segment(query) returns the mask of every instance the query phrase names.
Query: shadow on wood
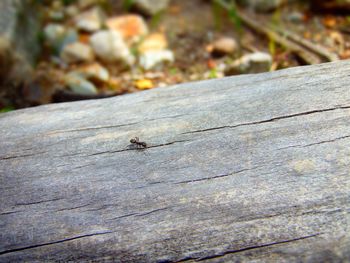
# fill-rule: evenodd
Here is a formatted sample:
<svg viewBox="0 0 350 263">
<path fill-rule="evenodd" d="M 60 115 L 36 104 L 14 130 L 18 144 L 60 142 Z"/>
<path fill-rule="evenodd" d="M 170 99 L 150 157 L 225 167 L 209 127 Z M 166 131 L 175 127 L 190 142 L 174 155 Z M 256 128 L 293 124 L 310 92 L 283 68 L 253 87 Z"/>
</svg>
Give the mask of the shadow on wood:
<svg viewBox="0 0 350 263">
<path fill-rule="evenodd" d="M 133 262 L 207 261 L 212 262 L 242 261 L 305 262 L 337 262 L 350 260 L 350 74 L 350 63 L 345 61 L 290 69 L 271 73 L 241 76 L 186 84 L 107 99 L 56 104 L 16 111 L 0 115 L 1 144 L 0 151 L 0 262 L 29 261 L 78 261 L 82 260 Z M 146 149 L 130 147 L 130 139 L 136 137 L 148 144 Z"/>
</svg>

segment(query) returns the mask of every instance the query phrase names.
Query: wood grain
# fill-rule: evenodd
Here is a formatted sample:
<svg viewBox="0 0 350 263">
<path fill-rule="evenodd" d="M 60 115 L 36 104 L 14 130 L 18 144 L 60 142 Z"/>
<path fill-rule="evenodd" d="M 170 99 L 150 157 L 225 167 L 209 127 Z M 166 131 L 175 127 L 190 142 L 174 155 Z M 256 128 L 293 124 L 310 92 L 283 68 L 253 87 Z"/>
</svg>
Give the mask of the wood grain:
<svg viewBox="0 0 350 263">
<path fill-rule="evenodd" d="M 264 262 L 350 262 L 350 61 L 345 61 L 290 69 L 271 73 L 241 76 L 186 84 L 107 99 L 48 105 L 8 113 L 0 115 L 0 262 L 62 261 L 163 262 L 186 261 L 231 262 L 245 261 Z M 129 140 L 136 136 L 150 146 L 144 150 L 129 147 Z"/>
</svg>

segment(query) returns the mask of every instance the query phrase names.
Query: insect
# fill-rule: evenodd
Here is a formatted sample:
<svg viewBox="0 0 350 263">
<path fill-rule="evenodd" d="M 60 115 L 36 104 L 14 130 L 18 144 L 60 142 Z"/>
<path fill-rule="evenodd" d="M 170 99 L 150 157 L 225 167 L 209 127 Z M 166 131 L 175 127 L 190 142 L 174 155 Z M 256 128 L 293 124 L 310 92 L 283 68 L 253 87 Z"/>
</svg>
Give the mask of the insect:
<svg viewBox="0 0 350 263">
<path fill-rule="evenodd" d="M 133 137 L 135 138 L 130 139 L 130 143 L 131 143 L 137 147 L 138 148 L 147 148 L 147 144 L 148 143 L 139 141 L 139 138 L 137 137 Z"/>
</svg>

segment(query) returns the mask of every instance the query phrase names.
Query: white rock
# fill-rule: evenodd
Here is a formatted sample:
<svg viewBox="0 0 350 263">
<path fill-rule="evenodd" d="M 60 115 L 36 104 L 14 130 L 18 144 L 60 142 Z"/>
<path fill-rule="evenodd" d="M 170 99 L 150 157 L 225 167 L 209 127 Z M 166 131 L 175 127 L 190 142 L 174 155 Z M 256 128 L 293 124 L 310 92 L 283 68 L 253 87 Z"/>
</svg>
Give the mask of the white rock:
<svg viewBox="0 0 350 263">
<path fill-rule="evenodd" d="M 94 84 L 88 81 L 78 74 L 73 72 L 67 75 L 66 74 L 65 80 L 66 86 L 70 88 L 73 92 L 80 94 L 87 95 L 93 95 L 99 93 L 94 85 Z"/>
<path fill-rule="evenodd" d="M 154 67 L 158 64 L 162 62 L 173 62 L 174 60 L 174 56 L 172 51 L 168 50 L 149 50 L 151 51 L 147 51 L 140 56 L 140 64 L 144 69 L 148 70 Z"/>
<path fill-rule="evenodd" d="M 95 53 L 99 58 L 105 62 L 111 63 L 121 61 L 128 65 L 132 65 L 135 61 L 135 59 L 130 52 L 130 51 L 119 32 L 111 30 L 104 30 L 95 33 L 91 36 L 90 41 L 92 47 Z"/>
<path fill-rule="evenodd" d="M 261 12 L 270 12 L 276 9 L 283 4 L 287 0 L 238 0 L 238 3 L 242 4 L 256 11 Z"/>
<path fill-rule="evenodd" d="M 51 10 L 50 12 L 49 10 L 49 16 L 52 21 L 61 22 L 63 19 L 64 21 L 64 12 L 62 11 Z"/>
<path fill-rule="evenodd" d="M 138 47 L 138 50 L 141 54 L 151 50 L 155 51 L 158 50 L 164 50 L 166 49 L 168 45 L 167 40 L 164 34 L 160 33 L 153 33 L 144 38 L 142 42 Z"/>
<path fill-rule="evenodd" d="M 83 31 L 90 32 L 94 32 L 98 30 L 102 27 L 103 22 L 103 18 L 104 16 L 102 11 L 100 8 L 96 7 L 81 14 L 75 19 L 76 27 L 81 30 Z"/>
<path fill-rule="evenodd" d="M 213 51 L 211 51 L 215 54 L 223 55 L 226 54 L 231 54 L 238 50 L 238 45 L 235 39 L 233 38 L 227 37 L 223 37 L 221 38 L 220 38 L 213 43 Z"/>
<path fill-rule="evenodd" d="M 61 53 L 63 49 L 66 45 L 74 43 L 78 41 L 78 34 L 75 29 L 71 29 L 73 28 L 69 29 L 68 29 L 65 34 L 63 39 L 57 42 L 57 43 L 53 46 L 57 48 L 56 49 L 58 53 Z"/>
<path fill-rule="evenodd" d="M 67 63 L 71 63 L 88 62 L 93 60 L 94 59 L 94 55 L 92 50 L 91 47 L 85 44 L 78 42 L 77 42 L 66 45 L 63 49 L 60 56 L 63 61 Z"/>
<path fill-rule="evenodd" d="M 98 3 L 99 0 L 79 0 L 78 3 L 79 8 L 84 9 L 88 7 L 92 6 Z"/>
<path fill-rule="evenodd" d="M 88 65 L 84 65 L 78 68 L 76 71 L 84 77 L 89 80 L 96 81 L 105 82 L 109 80 L 110 76 L 110 75 L 107 69 L 100 65 L 100 64 L 96 62 Z"/>
<path fill-rule="evenodd" d="M 272 58 L 270 54 L 261 52 L 254 52 L 256 53 L 244 55 L 240 58 L 227 67 L 225 71 L 225 75 L 245 74 L 252 73 L 257 73 L 269 71 L 272 63 Z"/>
<path fill-rule="evenodd" d="M 65 35 L 66 31 L 65 27 L 59 24 L 51 23 L 47 25 L 46 25 L 44 29 L 44 35 L 46 42 L 47 40 L 50 45 L 53 45 L 61 40 L 62 40 Z"/>
<path fill-rule="evenodd" d="M 168 5 L 170 1 L 171 0 L 134 0 L 133 3 L 136 8 L 137 9 L 142 13 L 146 15 L 152 16 L 165 9 Z"/>
<path fill-rule="evenodd" d="M 69 5 L 71 6 L 67 6 L 65 9 L 65 12 L 66 16 L 70 18 L 74 17 L 79 14 L 79 9 L 74 5 Z"/>
</svg>

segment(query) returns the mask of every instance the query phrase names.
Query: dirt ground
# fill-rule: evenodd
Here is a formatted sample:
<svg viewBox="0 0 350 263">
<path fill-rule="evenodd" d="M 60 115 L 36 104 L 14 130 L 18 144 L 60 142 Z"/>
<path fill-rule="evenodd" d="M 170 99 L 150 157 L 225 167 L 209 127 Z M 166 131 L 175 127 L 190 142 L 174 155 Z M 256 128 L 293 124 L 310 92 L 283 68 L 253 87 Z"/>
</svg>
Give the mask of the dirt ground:
<svg viewBox="0 0 350 263">
<path fill-rule="evenodd" d="M 226 8 L 215 6 L 214 1 L 196 0 L 187 1 L 179 0 L 172 0 L 167 9 L 152 17 L 144 17 L 151 33 L 160 33 L 166 36 L 168 47 L 173 53 L 175 58 L 172 63 L 167 63 L 150 70 L 145 70 L 136 65 L 130 68 L 121 67 L 115 64 L 109 65 L 104 65 L 111 75 L 111 81 L 107 83 L 95 82 L 98 94 L 88 95 L 73 94 L 66 89 L 63 79 L 65 75 L 82 65 L 72 64 L 63 67 L 53 60 L 49 50 L 44 47 L 36 68 L 33 79 L 28 83 L 23 84 L 23 89 L 17 96 L 22 96 L 19 104 L 4 109 L 19 108 L 49 103 L 99 98 L 140 91 L 146 89 L 161 87 L 192 81 L 224 77 L 223 68 L 244 55 L 256 52 L 264 52 L 270 54 L 272 58 L 272 66 L 266 71 L 272 71 L 295 66 L 327 62 L 342 59 L 350 58 L 350 16 L 340 15 L 333 13 L 318 13 L 313 11 L 305 1 L 296 1 L 282 6 L 273 12 L 267 13 L 256 13 L 251 10 L 242 8 L 237 9 L 238 18 L 233 16 Z M 239 47 L 234 53 L 217 57 L 209 50 L 214 41 L 223 37 L 228 37 L 236 40 Z M 122 7 L 122 1 L 113 1 L 104 7 L 108 17 L 131 13 L 133 12 Z M 79 39 L 86 39 L 90 36 L 80 32 Z M 62 22 L 67 27 L 72 26 L 72 22 L 68 20 Z M 44 21 L 43 28 L 46 24 L 51 21 Z"/>
</svg>

